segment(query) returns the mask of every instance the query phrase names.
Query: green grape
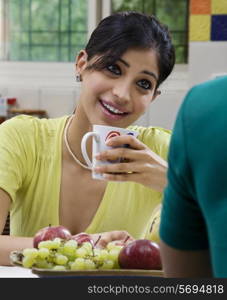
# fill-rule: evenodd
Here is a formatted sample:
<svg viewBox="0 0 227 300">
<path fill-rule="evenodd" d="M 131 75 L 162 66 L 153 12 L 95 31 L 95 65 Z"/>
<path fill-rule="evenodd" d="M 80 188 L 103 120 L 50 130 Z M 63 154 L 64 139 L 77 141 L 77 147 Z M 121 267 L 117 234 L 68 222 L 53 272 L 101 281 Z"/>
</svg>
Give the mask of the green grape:
<svg viewBox="0 0 227 300">
<path fill-rule="evenodd" d="M 68 269 L 64 266 L 62 265 L 61 265 L 57 265 L 53 267 L 52 270 L 59 271 L 64 271 Z"/>
<path fill-rule="evenodd" d="M 81 246 L 80 248 L 81 250 L 79 251 L 84 251 L 84 254 L 86 251 L 86 256 L 93 256 L 93 249 L 91 248 L 89 249 L 86 247 Z"/>
<path fill-rule="evenodd" d="M 119 266 L 118 259 L 120 251 L 121 251 L 121 249 L 113 248 L 109 251 L 108 255 L 108 259 L 112 260 L 114 263 L 114 268 L 117 268 L 118 270 Z"/>
<path fill-rule="evenodd" d="M 118 258 L 120 250 L 115 248 L 112 248 L 108 253 L 108 257 L 109 259 L 114 261 L 118 260 Z"/>
<path fill-rule="evenodd" d="M 45 248 L 40 248 L 38 251 L 38 258 L 39 256 L 42 260 L 43 259 L 47 258 L 50 254 L 50 253 L 49 249 Z"/>
<path fill-rule="evenodd" d="M 95 257 L 94 255 L 94 260 L 97 262 L 101 263 L 105 260 L 108 259 L 108 251 L 104 249 L 94 249 L 99 251 L 94 251 Z"/>
<path fill-rule="evenodd" d="M 56 238 L 52 241 L 51 246 L 52 244 L 51 249 L 56 249 L 60 248 L 61 244 L 61 239 L 60 238 Z"/>
<path fill-rule="evenodd" d="M 100 253 L 102 249 L 98 248 L 94 248 L 93 250 L 94 256 L 96 256 L 100 255 Z"/>
<path fill-rule="evenodd" d="M 114 267 L 114 262 L 112 260 L 108 259 L 109 260 L 104 260 L 102 264 L 102 265 L 99 266 L 99 269 L 107 270 L 108 269 L 113 269 Z"/>
<path fill-rule="evenodd" d="M 66 264 L 68 260 L 69 259 L 65 256 L 61 254 L 57 254 L 56 253 L 54 262 L 58 265 L 66 265 Z"/>
<path fill-rule="evenodd" d="M 114 241 L 110 242 L 109 242 L 106 247 L 108 251 L 113 250 L 111 249 L 116 249 L 120 250 L 125 246 L 116 244 L 116 242 Z"/>
<path fill-rule="evenodd" d="M 87 256 L 88 255 L 87 250 L 81 247 L 77 249 L 76 252 L 76 256 L 79 258 L 83 258 Z"/>
<path fill-rule="evenodd" d="M 38 248 L 40 249 L 42 248 L 46 248 L 50 250 L 52 249 L 56 249 L 60 248 L 61 244 L 61 239 L 59 238 L 55 238 L 54 240 L 50 240 L 42 241 L 38 244 Z"/>
<path fill-rule="evenodd" d="M 24 256 L 32 258 L 36 258 L 38 255 L 38 250 L 35 248 L 25 248 L 22 253 L 23 253 Z"/>
<path fill-rule="evenodd" d="M 46 259 L 48 262 L 54 264 L 55 262 L 55 258 L 56 250 L 49 250 L 49 255 Z"/>
<path fill-rule="evenodd" d="M 36 257 L 35 265 L 37 268 L 48 269 L 52 269 L 53 265 L 53 264 L 49 262 L 45 259 L 43 259 L 39 257 L 37 259 Z"/>
<path fill-rule="evenodd" d="M 101 260 L 104 260 L 108 258 L 108 251 L 104 249 L 101 249 L 99 256 Z"/>
<path fill-rule="evenodd" d="M 85 242 L 81 244 L 83 245 L 81 247 L 88 250 L 88 252 L 92 252 L 93 247 L 91 243 L 89 242 Z"/>
<path fill-rule="evenodd" d="M 85 268 L 85 259 L 83 258 L 76 258 L 75 260 L 71 265 L 71 267 L 70 265 L 71 270 L 84 270 Z"/>
<path fill-rule="evenodd" d="M 52 249 L 52 241 L 46 240 L 48 241 L 42 241 L 38 244 L 38 248 L 40 249 L 43 248 Z"/>
<path fill-rule="evenodd" d="M 76 256 L 75 254 L 74 256 L 64 255 L 67 256 L 68 260 L 69 261 L 73 261 L 74 262 L 77 257 Z"/>
<path fill-rule="evenodd" d="M 96 269 L 96 265 L 95 262 L 90 259 L 85 259 L 84 263 L 84 267 L 87 271 L 88 270 Z"/>
<path fill-rule="evenodd" d="M 71 268 L 72 263 L 73 264 L 75 260 L 73 261 L 68 261 L 67 266 L 70 270 Z"/>
<path fill-rule="evenodd" d="M 33 257 L 28 256 L 24 256 L 22 260 L 22 263 L 23 267 L 27 268 L 31 268 L 35 262 L 35 258 Z"/>
<path fill-rule="evenodd" d="M 116 242 L 110 242 L 106 245 L 106 249 L 109 250 L 110 250 L 116 246 L 115 243 Z"/>
<path fill-rule="evenodd" d="M 75 256 L 76 250 L 78 245 L 76 241 L 74 240 L 70 240 L 66 242 L 65 241 L 65 245 L 64 243 L 62 250 L 64 255 L 65 254 L 71 256 Z"/>
</svg>

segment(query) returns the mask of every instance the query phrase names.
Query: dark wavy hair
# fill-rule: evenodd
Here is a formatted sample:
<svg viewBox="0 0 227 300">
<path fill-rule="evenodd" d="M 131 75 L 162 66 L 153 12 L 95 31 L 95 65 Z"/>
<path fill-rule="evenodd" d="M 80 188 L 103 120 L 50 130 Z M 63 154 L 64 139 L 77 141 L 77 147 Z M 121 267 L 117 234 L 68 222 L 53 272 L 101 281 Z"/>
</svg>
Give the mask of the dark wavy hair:
<svg viewBox="0 0 227 300">
<path fill-rule="evenodd" d="M 155 16 L 151 15 L 151 16 L 141 13 L 132 11 L 126 12 L 115 13 L 105 18 L 98 24 L 97 28 L 93 31 L 85 49 L 88 56 L 88 61 L 98 54 L 99 58 L 87 68 L 100 70 L 111 64 L 115 63 L 128 49 L 153 49 L 157 55 L 159 72 L 159 76 L 156 88 L 170 75 L 175 63 L 175 50 L 171 40 L 170 34 L 167 26 L 160 23 L 160 22 Z"/>
</svg>

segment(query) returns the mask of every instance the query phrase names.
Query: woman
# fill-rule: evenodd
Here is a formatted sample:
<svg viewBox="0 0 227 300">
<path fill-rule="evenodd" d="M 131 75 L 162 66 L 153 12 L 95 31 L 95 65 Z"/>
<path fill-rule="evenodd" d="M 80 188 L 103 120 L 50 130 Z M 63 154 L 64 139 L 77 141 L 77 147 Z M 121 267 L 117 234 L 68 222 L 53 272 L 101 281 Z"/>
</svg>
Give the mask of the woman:
<svg viewBox="0 0 227 300">
<path fill-rule="evenodd" d="M 84 231 L 91 234 L 95 240 L 98 233 L 102 233 L 99 245 L 103 245 L 112 240 L 124 240 L 128 233 L 131 238 L 142 238 L 149 231 L 151 214 L 155 206 L 160 203 L 163 189 L 166 183 L 166 157 L 170 135 L 169 131 L 160 128 L 131 126 L 140 133 L 137 139 L 130 136 L 121 136 L 109 140 L 109 146 L 117 147 L 123 144 L 130 144 L 128 149 L 115 148 L 99 155 L 98 159 L 105 160 L 124 157 L 128 162 L 96 168 L 96 172 L 105 174 L 106 180 L 94 180 L 82 157 L 80 146 L 83 135 L 92 129 L 92 124 L 126 127 L 132 124 L 148 109 L 149 105 L 159 94 L 158 86 L 166 79 L 173 69 L 175 58 L 173 46 L 167 28 L 159 23 L 156 18 L 133 12 L 113 14 L 102 20 L 91 36 L 85 49 L 80 52 L 76 61 L 76 77 L 81 83 L 81 93 L 74 115 L 55 119 L 39 119 L 28 116 L 18 116 L 3 123 L 0 128 L 0 228 L 2 232 L 9 209 L 11 213 L 11 236 L 0 236 L 0 264 L 9 264 L 9 251 L 32 246 L 32 236 L 43 226 L 62 224 L 74 234 Z M 87 152 L 91 154 L 91 144 Z"/>
</svg>

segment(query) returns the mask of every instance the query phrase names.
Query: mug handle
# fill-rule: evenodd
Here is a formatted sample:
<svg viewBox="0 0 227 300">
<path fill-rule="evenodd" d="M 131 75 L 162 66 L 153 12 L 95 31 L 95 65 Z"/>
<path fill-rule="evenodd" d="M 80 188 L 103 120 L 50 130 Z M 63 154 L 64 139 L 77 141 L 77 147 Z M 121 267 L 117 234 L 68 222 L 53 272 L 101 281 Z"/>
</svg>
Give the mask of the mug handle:
<svg viewBox="0 0 227 300">
<path fill-rule="evenodd" d="M 92 167 L 92 163 L 89 158 L 88 156 L 86 147 L 87 141 L 89 137 L 94 136 L 96 142 L 99 142 L 100 138 L 98 133 L 92 132 L 87 132 L 83 137 L 81 143 L 81 149 L 83 157 L 85 160 L 87 164 L 91 169 Z"/>
</svg>

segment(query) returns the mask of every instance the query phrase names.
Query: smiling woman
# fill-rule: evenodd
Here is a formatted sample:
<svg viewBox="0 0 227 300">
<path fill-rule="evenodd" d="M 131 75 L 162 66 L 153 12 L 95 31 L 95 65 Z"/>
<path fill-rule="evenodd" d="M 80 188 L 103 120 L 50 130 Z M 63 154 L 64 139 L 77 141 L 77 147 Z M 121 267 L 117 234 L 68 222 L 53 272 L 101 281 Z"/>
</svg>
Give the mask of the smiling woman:
<svg viewBox="0 0 227 300">
<path fill-rule="evenodd" d="M 174 50 L 167 27 L 161 24 L 155 17 L 133 12 L 126 12 L 112 15 L 102 20 L 91 36 L 86 47 L 78 53 L 75 66 L 76 78 L 81 81 L 81 90 L 77 106 L 73 115 L 54 119 L 43 119 L 22 115 L 10 119 L 0 126 L 0 230 L 2 231 L 10 209 L 10 237 L 0 236 L 0 264 L 9 264 L 9 251 L 32 247 L 32 238 L 37 231 L 49 225 L 63 225 L 73 234 L 84 232 L 92 234 L 106 233 L 100 235 L 99 245 L 112 240 L 126 240 L 127 236 L 137 239 L 145 237 L 152 222 L 151 218 L 154 208 L 161 202 L 163 190 L 166 184 L 167 156 L 170 132 L 162 128 L 131 126 L 148 108 L 150 104 L 159 94 L 159 87 L 172 71 L 175 60 Z M 104 180 L 92 179 L 90 168 L 86 167 L 81 151 L 81 139 L 95 125 L 129 128 L 138 132 L 138 138 L 127 135 L 116 136 L 108 139 L 107 145 L 111 148 L 107 151 L 99 153 L 98 161 L 123 158 L 116 163 L 98 168 L 98 172 L 103 174 Z M 88 143 L 87 152 L 91 159 L 92 143 Z"/>
</svg>

